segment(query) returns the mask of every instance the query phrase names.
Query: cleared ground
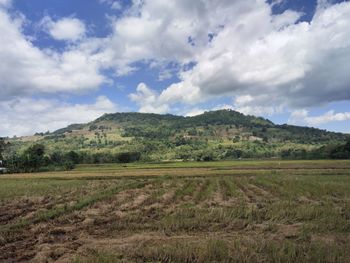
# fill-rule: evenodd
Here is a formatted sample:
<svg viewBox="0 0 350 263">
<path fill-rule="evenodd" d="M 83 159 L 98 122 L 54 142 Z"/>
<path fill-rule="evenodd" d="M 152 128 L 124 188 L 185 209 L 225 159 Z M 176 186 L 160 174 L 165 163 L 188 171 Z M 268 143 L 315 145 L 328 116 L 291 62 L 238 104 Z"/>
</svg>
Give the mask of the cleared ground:
<svg viewBox="0 0 350 263">
<path fill-rule="evenodd" d="M 183 163 L 81 166 L 71 172 L 7 175 L 0 176 L 0 262 L 204 262 L 350 262 L 350 161 L 277 161 L 247 161 L 200 163 Z"/>
</svg>

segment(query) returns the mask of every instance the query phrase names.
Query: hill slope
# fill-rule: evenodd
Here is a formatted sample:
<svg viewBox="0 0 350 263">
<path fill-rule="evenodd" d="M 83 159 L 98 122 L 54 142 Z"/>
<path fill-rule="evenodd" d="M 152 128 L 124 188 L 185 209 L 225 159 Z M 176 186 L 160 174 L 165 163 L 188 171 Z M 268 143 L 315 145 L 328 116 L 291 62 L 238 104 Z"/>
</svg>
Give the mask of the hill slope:
<svg viewBox="0 0 350 263">
<path fill-rule="evenodd" d="M 17 151 L 35 142 L 39 142 L 45 145 L 49 152 L 65 152 L 74 150 L 82 156 L 83 162 L 96 162 L 113 161 L 113 154 L 124 152 L 138 152 L 143 160 L 202 159 L 217 159 L 277 157 L 306 158 L 316 150 L 326 145 L 343 143 L 348 135 L 311 128 L 286 125 L 277 125 L 266 119 L 252 116 L 248 116 L 232 110 L 220 110 L 208 112 L 192 117 L 175 116 L 169 114 L 165 115 L 142 113 L 124 113 L 106 114 L 88 124 L 74 124 L 51 133 L 39 134 L 29 137 L 24 137 L 10 140 L 11 144 Z"/>
</svg>

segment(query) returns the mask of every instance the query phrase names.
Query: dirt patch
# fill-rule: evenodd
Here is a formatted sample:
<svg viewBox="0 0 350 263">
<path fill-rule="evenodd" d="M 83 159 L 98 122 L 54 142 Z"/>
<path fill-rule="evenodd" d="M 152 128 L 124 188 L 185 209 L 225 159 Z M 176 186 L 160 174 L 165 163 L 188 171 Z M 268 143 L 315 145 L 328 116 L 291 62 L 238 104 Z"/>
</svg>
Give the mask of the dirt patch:
<svg viewBox="0 0 350 263">
<path fill-rule="evenodd" d="M 12 223 L 12 221 L 16 221 L 22 218 L 28 218 L 32 217 L 34 213 L 40 209 L 45 209 L 48 207 L 53 205 L 55 201 L 49 197 L 35 197 L 29 198 L 21 198 L 13 200 L 9 200 L 9 201 L 5 203 L 0 205 L 0 224 Z"/>
<path fill-rule="evenodd" d="M 298 223 L 300 224 L 291 224 L 279 225 L 277 226 L 278 230 L 279 231 L 277 231 L 280 236 L 286 239 L 295 239 L 299 237 L 300 235 L 300 229 L 302 225 L 302 224 Z"/>
<path fill-rule="evenodd" d="M 163 203 L 168 204 L 173 201 L 175 197 L 175 192 L 176 192 L 175 190 L 171 190 L 162 195 L 162 199 Z"/>
</svg>

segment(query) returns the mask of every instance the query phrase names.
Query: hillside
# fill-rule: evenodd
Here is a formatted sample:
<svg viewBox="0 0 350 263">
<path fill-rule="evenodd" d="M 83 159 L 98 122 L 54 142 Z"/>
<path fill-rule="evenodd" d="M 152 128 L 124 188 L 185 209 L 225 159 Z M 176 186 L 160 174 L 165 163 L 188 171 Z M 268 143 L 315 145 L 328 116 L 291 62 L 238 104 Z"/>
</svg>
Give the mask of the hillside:
<svg viewBox="0 0 350 263">
<path fill-rule="evenodd" d="M 295 158 L 311 158 L 323 157 L 313 155 L 322 153 L 319 149 L 328 145 L 335 145 L 345 143 L 347 135 L 340 133 L 329 132 L 319 129 L 286 125 L 277 125 L 266 119 L 245 115 L 232 110 L 220 110 L 208 112 L 192 117 L 175 116 L 169 114 L 165 115 L 142 113 L 124 113 L 106 114 L 88 124 L 74 124 L 50 133 L 38 133 L 33 136 L 9 139 L 13 151 L 21 151 L 35 142 L 44 145 L 49 153 L 74 151 L 80 154 L 81 162 L 109 162 L 113 160 L 115 154 L 126 152 L 139 153 L 141 159 L 147 161 L 172 160 L 176 159 L 191 160 L 201 160 L 247 158 L 268 158 L 272 157 Z"/>
</svg>

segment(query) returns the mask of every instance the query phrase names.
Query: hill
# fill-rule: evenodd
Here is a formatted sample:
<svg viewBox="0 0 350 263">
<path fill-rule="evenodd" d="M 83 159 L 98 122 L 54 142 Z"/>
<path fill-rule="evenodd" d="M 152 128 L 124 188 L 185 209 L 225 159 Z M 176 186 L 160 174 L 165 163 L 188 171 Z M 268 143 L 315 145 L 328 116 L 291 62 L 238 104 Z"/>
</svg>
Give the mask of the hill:
<svg viewBox="0 0 350 263">
<path fill-rule="evenodd" d="M 342 145 L 347 139 L 347 135 L 313 128 L 284 125 L 277 125 L 264 118 L 246 115 L 232 110 L 219 110 L 204 113 L 200 115 L 189 117 L 143 113 L 122 113 L 106 114 L 88 124 L 74 124 L 50 133 L 38 133 L 33 136 L 7 139 L 11 146 L 12 152 L 21 152 L 34 143 L 39 143 L 45 146 L 48 154 L 75 151 L 79 156 L 80 162 L 87 163 L 112 162 L 116 160 L 116 156 L 125 153 L 137 153 L 137 158 L 146 161 L 177 160 L 202 160 L 248 158 L 268 158 L 275 157 L 305 159 L 310 158 L 324 158 L 332 149 L 331 145 Z"/>
</svg>

